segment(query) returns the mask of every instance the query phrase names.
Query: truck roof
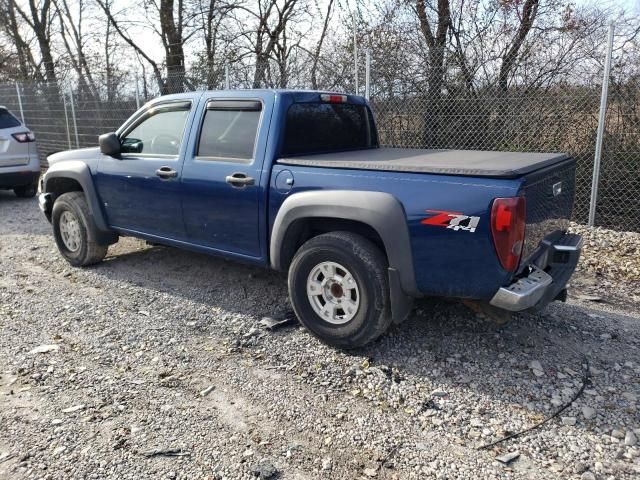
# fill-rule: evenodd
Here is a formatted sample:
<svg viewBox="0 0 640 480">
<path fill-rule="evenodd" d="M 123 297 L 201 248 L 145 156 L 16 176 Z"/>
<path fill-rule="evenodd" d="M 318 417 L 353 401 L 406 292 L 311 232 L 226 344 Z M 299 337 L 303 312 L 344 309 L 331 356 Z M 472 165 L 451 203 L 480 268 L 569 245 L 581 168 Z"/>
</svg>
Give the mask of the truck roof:
<svg viewBox="0 0 640 480">
<path fill-rule="evenodd" d="M 153 103 L 160 101 L 198 98 L 206 94 L 218 94 L 223 97 L 251 97 L 269 95 L 285 97 L 293 97 L 293 100 L 297 102 L 312 101 L 317 100 L 317 96 L 321 94 L 331 94 L 346 95 L 349 103 L 363 104 L 367 102 L 362 96 L 333 91 L 321 90 L 285 89 L 232 89 L 228 90 L 216 90 L 198 91 L 174 94 L 166 95 L 153 99 L 148 103 Z"/>
</svg>

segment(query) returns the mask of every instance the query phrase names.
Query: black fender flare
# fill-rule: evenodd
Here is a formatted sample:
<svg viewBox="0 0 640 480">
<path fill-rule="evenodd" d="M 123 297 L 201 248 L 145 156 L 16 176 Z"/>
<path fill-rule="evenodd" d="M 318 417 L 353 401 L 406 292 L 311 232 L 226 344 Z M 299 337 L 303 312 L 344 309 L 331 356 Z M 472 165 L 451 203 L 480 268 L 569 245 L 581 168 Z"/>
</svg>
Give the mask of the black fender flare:
<svg viewBox="0 0 640 480">
<path fill-rule="evenodd" d="M 114 231 L 109 228 L 106 218 L 100 204 L 89 166 L 81 161 L 70 160 L 55 163 L 49 168 L 43 178 L 42 189 L 42 193 L 51 193 L 53 189 L 50 182 L 54 179 L 70 179 L 75 181 L 80 185 L 84 192 L 92 219 L 96 231 L 88 233 L 96 238 L 93 239 L 101 244 L 111 244 L 117 241 L 118 236 Z"/>
<path fill-rule="evenodd" d="M 314 190 L 294 194 L 287 198 L 280 207 L 272 228 L 270 244 L 270 260 L 272 268 L 282 271 L 285 267 L 282 248 L 289 228 L 296 221 L 307 218 L 322 217 L 350 220 L 366 224 L 377 232 L 384 245 L 389 265 L 389 281 L 391 297 L 391 306 L 394 322 L 401 322 L 409 314 L 413 298 L 422 296 L 417 289 L 408 224 L 403 206 L 392 194 L 382 192 L 339 190 Z"/>
</svg>

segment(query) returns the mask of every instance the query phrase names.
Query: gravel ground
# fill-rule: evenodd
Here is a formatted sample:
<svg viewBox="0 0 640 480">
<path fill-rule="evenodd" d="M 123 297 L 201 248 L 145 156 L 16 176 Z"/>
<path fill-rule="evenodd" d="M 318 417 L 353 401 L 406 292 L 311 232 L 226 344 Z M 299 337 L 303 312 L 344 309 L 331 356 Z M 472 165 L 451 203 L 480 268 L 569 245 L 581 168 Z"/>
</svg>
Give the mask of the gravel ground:
<svg viewBox="0 0 640 480">
<path fill-rule="evenodd" d="M 617 232 L 601 228 L 589 228 L 581 225 L 573 224 L 571 228 L 573 232 L 581 234 L 584 239 L 583 259 L 572 282 L 574 296 L 583 298 L 592 301 L 603 301 L 610 304 L 626 306 L 628 309 L 637 311 L 640 304 L 640 233 L 626 232 Z"/>
<path fill-rule="evenodd" d="M 34 202 L 0 192 L 0 479 L 279 478 L 283 479 L 528 478 L 637 478 L 640 473 L 640 413 L 640 339 L 638 301 L 638 236 L 596 230 L 588 233 L 586 256 L 567 304 L 554 304 L 542 315 L 521 315 L 502 329 L 456 302 L 422 300 L 412 318 L 366 349 L 346 353 L 326 347 L 295 324 L 270 333 L 259 325 L 261 317 L 288 312 L 285 276 L 175 249 L 149 246 L 135 239 L 121 239 L 102 264 L 83 270 L 70 268 L 58 255 L 48 226 Z M 535 431 L 484 450 L 477 448 L 540 422 L 579 392 L 588 363 L 591 380 L 573 405 Z M 496 459 L 510 452 L 519 455 L 506 465 Z M 625 256 L 615 255 L 617 241 L 625 243 Z"/>
</svg>

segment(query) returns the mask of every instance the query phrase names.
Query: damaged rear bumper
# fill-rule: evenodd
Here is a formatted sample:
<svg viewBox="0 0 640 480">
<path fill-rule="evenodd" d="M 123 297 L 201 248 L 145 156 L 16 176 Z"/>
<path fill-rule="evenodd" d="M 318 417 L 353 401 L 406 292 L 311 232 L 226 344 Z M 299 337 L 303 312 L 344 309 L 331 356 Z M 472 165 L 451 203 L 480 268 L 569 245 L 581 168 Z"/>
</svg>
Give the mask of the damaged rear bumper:
<svg viewBox="0 0 640 480">
<path fill-rule="evenodd" d="M 581 236 L 573 234 L 565 234 L 554 241 L 542 240 L 540 252 L 536 257 L 535 261 L 526 267 L 521 275 L 512 284 L 500 288 L 493 297 L 490 302 L 493 306 L 511 311 L 538 310 L 543 308 L 552 301 L 566 298 L 566 284 L 576 268 L 579 259 L 583 241 Z"/>
</svg>

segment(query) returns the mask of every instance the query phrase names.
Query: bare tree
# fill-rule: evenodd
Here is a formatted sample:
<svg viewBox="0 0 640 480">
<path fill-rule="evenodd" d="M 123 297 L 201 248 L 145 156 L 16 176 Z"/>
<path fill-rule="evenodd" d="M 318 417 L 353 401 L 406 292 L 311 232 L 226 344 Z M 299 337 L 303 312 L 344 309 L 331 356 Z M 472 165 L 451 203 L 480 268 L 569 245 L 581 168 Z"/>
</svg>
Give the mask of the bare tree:
<svg viewBox="0 0 640 480">
<path fill-rule="evenodd" d="M 429 108 L 426 113 L 424 120 L 423 142 L 427 145 L 433 145 L 437 143 L 437 138 L 440 128 L 442 87 L 444 83 L 445 67 L 445 56 L 448 39 L 448 31 L 451 24 L 451 17 L 449 0 L 437 0 L 435 33 L 428 14 L 425 0 L 416 0 L 415 8 L 420 26 L 420 30 L 428 47 L 428 72 L 427 77 Z"/>
<path fill-rule="evenodd" d="M 273 57 L 277 44 L 283 41 L 282 37 L 289 21 L 295 13 L 295 8 L 299 0 L 258 0 L 257 5 L 257 12 L 246 7 L 241 7 L 249 16 L 254 17 L 257 24 L 254 30 L 246 30 L 242 33 L 251 42 L 251 49 L 255 59 L 255 70 L 252 84 L 253 88 L 259 88 L 265 84 L 267 70 L 269 65 L 269 60 Z"/>
<path fill-rule="evenodd" d="M 161 0 L 158 7 L 160 22 L 160 31 L 163 44 L 165 50 L 167 73 L 167 80 L 166 89 L 167 93 L 180 92 L 184 90 L 185 74 L 184 40 L 183 36 L 184 20 L 184 9 L 183 0 L 177 0 L 177 12 L 175 12 L 176 6 L 173 0 Z"/>
<path fill-rule="evenodd" d="M 310 73 L 311 85 L 313 89 L 318 89 L 317 72 L 319 61 L 325 39 L 328 31 L 328 27 L 332 16 L 332 9 L 334 4 L 334 0 L 328 0 L 326 11 L 324 18 L 323 26 L 312 57 L 312 63 Z"/>
<path fill-rule="evenodd" d="M 428 67 L 429 71 L 428 76 L 428 86 L 430 98 L 435 99 L 440 97 L 444 80 L 444 63 L 448 37 L 448 30 L 451 24 L 451 17 L 449 0 L 437 0 L 436 15 L 436 28 L 434 33 L 432 23 L 427 12 L 427 6 L 425 0 L 416 0 L 415 7 L 420 25 L 420 29 L 428 47 L 429 58 Z"/>
<path fill-rule="evenodd" d="M 188 38 L 184 33 L 186 19 L 184 15 L 183 0 L 178 0 L 177 6 L 173 0 L 160 0 L 160 4 L 153 0 L 148 3 L 154 14 L 159 15 L 158 23 L 159 29 L 152 23 L 153 30 L 160 36 L 165 52 L 165 61 L 167 73 L 167 80 L 163 76 L 161 63 L 157 61 L 138 43 L 132 37 L 127 30 L 127 22 L 116 18 L 117 14 L 112 9 L 112 5 L 106 0 L 96 0 L 104 12 L 116 33 L 142 58 L 150 65 L 159 88 L 163 94 L 183 91 L 185 79 L 185 68 L 184 45 Z M 177 7 L 177 18 L 175 11 Z"/>
<path fill-rule="evenodd" d="M 112 102 L 115 98 L 116 80 L 115 82 L 114 67 L 112 61 L 112 24 L 108 17 L 105 22 L 104 62 L 105 70 L 104 74 L 106 90 L 106 98 L 108 102 Z M 111 4 L 111 0 L 105 0 L 105 5 L 107 9 L 110 9 Z"/>
<path fill-rule="evenodd" d="M 10 0 L 9 7 L 15 10 L 33 32 L 36 38 L 39 47 L 41 59 L 41 63 L 44 69 L 46 81 L 51 83 L 57 86 L 57 77 L 53 58 L 52 49 L 51 27 L 56 14 L 55 9 L 52 9 L 52 0 L 43 0 L 39 2 L 36 0 L 27 0 L 28 12 L 22 9 L 15 0 Z"/>
<path fill-rule="evenodd" d="M 203 60 L 197 64 L 204 67 L 206 76 L 205 81 L 208 88 L 212 89 L 219 85 L 224 67 L 220 57 L 220 50 L 225 48 L 229 42 L 234 40 L 240 35 L 231 33 L 231 39 L 221 38 L 226 34 L 228 29 L 225 24 L 230 18 L 231 13 L 237 8 L 241 0 L 197 0 L 193 13 L 195 30 L 201 33 L 204 44 L 204 51 L 198 55 Z"/>
<path fill-rule="evenodd" d="M 112 25 L 115 31 L 122 39 L 128 45 L 151 66 L 156 81 L 161 92 L 165 92 L 166 88 L 162 73 L 161 66 L 134 41 L 116 19 L 112 11 L 111 3 L 106 0 L 96 0 L 104 12 L 107 17 L 109 24 Z"/>
<path fill-rule="evenodd" d="M 3 55 L 15 63 L 11 75 L 46 81 L 56 78 L 78 83 L 79 92 L 101 97 L 105 83 L 107 98 L 113 99 L 134 58 L 150 73 L 143 81 L 159 85 L 148 90 L 169 93 L 200 85 L 210 88 L 221 88 L 225 62 L 230 63 L 235 85 L 351 89 L 353 27 L 347 3 L 336 0 L 138 0 L 117 11 L 115 0 L 0 0 L 0 34 L 4 41 Z M 480 95 L 487 89 L 497 90 L 550 88 L 562 80 L 574 82 L 597 71 L 601 50 L 602 29 L 609 13 L 596 7 L 576 6 L 569 0 L 383 0 L 354 0 L 358 13 L 357 42 L 372 52 L 374 89 L 378 95 L 424 98 L 431 105 L 424 119 L 425 132 L 433 139 L 440 123 L 439 109 L 444 98 L 455 95 Z M 148 44 L 149 35 L 138 36 L 142 28 L 156 37 L 163 50 L 160 55 Z"/>
<path fill-rule="evenodd" d="M 532 28 L 538 12 L 539 0 L 525 0 L 521 13 L 519 17 L 520 22 L 515 35 L 510 46 L 502 58 L 502 62 L 498 77 L 498 85 L 501 91 L 506 92 L 508 87 L 508 80 L 514 68 L 521 48 L 527 36 Z"/>
<path fill-rule="evenodd" d="M 68 0 L 54 0 L 58 12 L 58 16 L 60 24 L 60 35 L 66 50 L 70 62 L 78 77 L 79 89 L 80 94 L 87 94 L 94 99 L 98 97 L 98 89 L 93 77 L 92 70 L 89 65 L 85 51 L 85 44 L 87 38 L 83 30 L 85 10 L 86 5 L 85 0 L 76 0 L 74 5 L 77 9 L 74 16 Z"/>
<path fill-rule="evenodd" d="M 18 62 L 18 78 L 24 80 L 34 76 L 39 80 L 43 80 L 41 73 L 33 56 L 30 45 L 21 33 L 19 20 L 15 6 L 15 0 L 0 0 L 0 27 L 10 40 L 9 44 L 13 44 Z M 4 54 L 9 56 L 9 50 Z"/>
<path fill-rule="evenodd" d="M 272 78 L 269 84 L 281 88 L 287 88 L 291 86 L 291 77 L 304 69 L 298 58 L 298 54 L 303 50 L 302 43 L 309 33 L 296 27 L 297 19 L 308 18 L 306 10 L 298 9 L 294 17 L 294 14 L 284 23 L 284 27 L 276 39 L 271 57 L 275 66 L 276 75 L 271 75 Z"/>
</svg>

